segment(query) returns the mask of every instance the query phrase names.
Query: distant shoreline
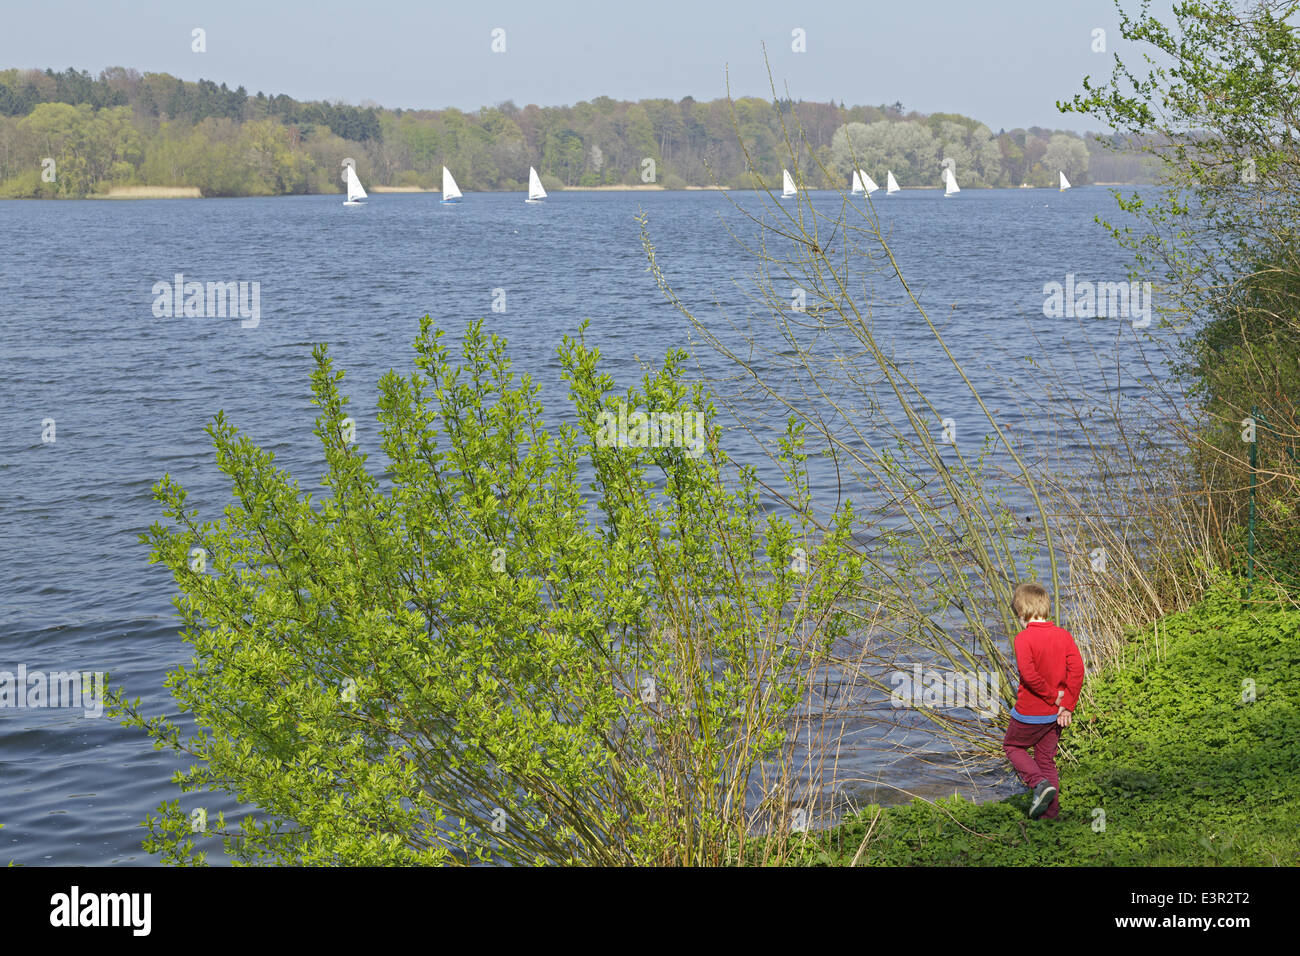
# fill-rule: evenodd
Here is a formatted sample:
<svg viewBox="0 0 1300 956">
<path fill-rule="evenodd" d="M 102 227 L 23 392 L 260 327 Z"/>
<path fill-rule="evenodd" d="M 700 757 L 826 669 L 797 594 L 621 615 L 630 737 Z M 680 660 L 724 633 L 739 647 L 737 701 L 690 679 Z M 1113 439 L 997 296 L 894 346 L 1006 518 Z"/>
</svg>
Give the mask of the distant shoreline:
<svg viewBox="0 0 1300 956">
<path fill-rule="evenodd" d="M 193 199 L 202 198 L 199 188 L 192 186 L 129 186 L 125 187 L 114 187 L 104 194 L 93 194 L 86 197 L 93 199 Z"/>
<path fill-rule="evenodd" d="M 555 192 L 595 191 L 679 191 L 728 190 L 732 187 L 704 186 L 687 186 L 677 190 L 670 190 L 662 184 L 614 184 L 610 185 L 586 186 L 565 186 Z M 429 189 L 413 186 L 373 186 L 370 191 L 376 193 L 441 193 L 441 189 Z M 482 192 L 491 193 L 522 191 L 522 188 L 518 190 L 486 190 Z"/>
<path fill-rule="evenodd" d="M 259 198 L 284 198 L 293 195 L 342 196 L 342 192 L 302 194 L 284 194 L 280 196 L 256 197 L 247 196 L 203 197 L 198 186 L 123 186 L 111 188 L 107 193 L 82 196 L 36 197 L 12 197 L 17 201 L 30 201 L 76 199 L 117 200 L 146 199 Z M 556 195 L 567 192 L 637 192 L 646 191 L 665 192 L 706 191 L 757 192 L 761 190 L 719 186 L 687 186 L 677 189 L 670 189 L 660 184 L 616 185 L 564 187 L 553 191 Z M 370 192 L 376 194 L 441 194 L 441 189 L 426 189 L 414 186 L 376 186 L 369 187 Z M 1101 187 L 1134 187 L 1151 184 L 1128 182 L 1099 182 L 1078 185 L 1072 188 Z M 1055 191 L 1055 186 L 987 187 L 972 187 L 966 189 L 1043 189 Z M 900 191 L 939 190 L 942 186 L 906 186 Z M 482 195 L 507 194 L 524 190 L 482 190 Z M 812 192 L 831 192 L 836 191 L 828 188 L 815 188 Z"/>
</svg>

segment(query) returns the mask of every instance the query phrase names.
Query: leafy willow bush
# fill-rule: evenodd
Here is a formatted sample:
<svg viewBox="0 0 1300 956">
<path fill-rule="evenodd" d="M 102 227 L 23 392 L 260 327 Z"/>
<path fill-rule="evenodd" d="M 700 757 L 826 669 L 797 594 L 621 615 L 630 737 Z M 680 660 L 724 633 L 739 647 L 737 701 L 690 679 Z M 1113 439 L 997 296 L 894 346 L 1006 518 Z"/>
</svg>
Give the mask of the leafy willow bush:
<svg viewBox="0 0 1300 956">
<path fill-rule="evenodd" d="M 598 368 L 599 352 L 568 336 L 558 352 L 574 409 L 572 423 L 549 432 L 532 381 L 512 375 L 504 341 L 471 326 L 457 367 L 426 315 L 409 377 L 391 371 L 379 383 L 380 448 L 389 463 L 381 481 L 354 442 L 339 373 L 319 345 L 312 384 L 328 497 L 316 501 L 219 412 L 208 430 L 235 499 L 217 522 L 186 508 L 186 491 L 166 475 L 154 488 L 171 526 L 156 524 L 141 539 L 175 576 L 177 608 L 195 656 L 167 682 L 197 726 L 191 734 L 116 694 L 112 712 L 195 762 L 176 778 L 183 791 L 222 791 L 261 809 L 235 827 L 222 818 L 198 834 L 176 800 L 161 806 L 144 846 L 170 862 L 205 862 L 204 840 L 218 835 L 236 862 L 297 864 L 614 863 L 718 863 L 741 853 L 760 821 L 785 820 L 790 713 L 802 695 L 801 683 L 849 625 L 837 599 L 861 571 L 861 561 L 842 557 L 854 514 L 846 503 L 814 543 L 808 526 L 762 509 L 752 470 L 728 478 L 707 394 L 681 382 L 681 351 L 623 396 Z M 705 416 L 704 447 L 601 447 L 602 413 L 628 407 Z M 790 497 L 807 503 L 800 430 L 792 422 L 781 444 Z"/>
</svg>

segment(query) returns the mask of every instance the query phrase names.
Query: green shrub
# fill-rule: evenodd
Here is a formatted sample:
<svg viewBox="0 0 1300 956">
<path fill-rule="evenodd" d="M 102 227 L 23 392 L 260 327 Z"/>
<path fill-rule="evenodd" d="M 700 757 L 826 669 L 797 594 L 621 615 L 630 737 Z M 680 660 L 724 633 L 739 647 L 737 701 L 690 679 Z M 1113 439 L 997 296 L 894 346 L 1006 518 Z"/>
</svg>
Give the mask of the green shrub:
<svg viewBox="0 0 1300 956">
<path fill-rule="evenodd" d="M 679 351 L 622 397 L 596 368 L 600 353 L 568 337 L 559 352 L 574 408 L 571 423 L 548 432 L 532 381 L 512 376 L 503 341 L 470 328 L 458 368 L 425 317 L 410 377 L 391 372 L 380 382 L 378 430 L 352 420 L 326 349 L 317 347 L 313 389 L 328 497 L 315 499 L 219 413 L 208 429 L 235 498 L 220 521 L 201 521 L 170 476 L 154 488 L 172 526 L 155 525 L 142 538 L 176 578 L 178 609 L 195 658 L 169 677 L 175 701 L 197 721 L 193 736 L 117 697 L 112 711 L 195 761 L 178 779 L 183 791 L 221 791 L 262 808 L 237 830 L 221 819 L 198 835 L 176 801 L 161 806 L 145 846 L 172 862 L 203 862 L 202 841 L 220 835 L 234 858 L 250 862 L 369 865 L 454 862 L 717 863 L 749 839 L 755 812 L 784 813 L 789 718 L 805 676 L 849 625 L 835 603 L 862 566 L 839 558 L 854 515 L 840 507 L 823 539 L 761 507 L 752 472 L 724 482 L 720 437 L 703 390 L 682 385 Z M 701 445 L 605 448 L 597 442 L 619 402 L 638 408 L 702 416 Z M 807 494 L 798 429 L 791 425 L 783 445 L 794 498 Z M 371 473 L 357 443 L 375 439 L 387 459 L 382 480 Z M 779 768 L 759 782 L 755 772 L 765 760 Z"/>
</svg>

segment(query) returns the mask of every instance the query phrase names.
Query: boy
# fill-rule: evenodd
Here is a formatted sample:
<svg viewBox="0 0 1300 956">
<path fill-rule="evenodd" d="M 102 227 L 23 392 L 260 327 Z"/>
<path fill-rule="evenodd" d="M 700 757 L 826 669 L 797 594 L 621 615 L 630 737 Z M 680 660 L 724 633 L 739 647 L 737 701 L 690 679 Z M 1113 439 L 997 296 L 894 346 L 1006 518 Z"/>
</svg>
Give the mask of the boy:
<svg viewBox="0 0 1300 956">
<path fill-rule="evenodd" d="M 1025 785 L 1034 789 L 1029 811 L 1030 818 L 1056 819 L 1059 812 L 1059 780 L 1055 757 L 1061 730 L 1070 724 L 1084 678 L 1082 658 L 1070 633 L 1050 622 L 1051 602 L 1046 590 L 1038 583 L 1029 582 L 1018 585 L 1013 597 L 1013 611 L 1024 627 L 1014 640 L 1014 650 L 1019 673 L 1019 689 L 1004 741 L 1004 751 Z M 1035 750 L 1031 759 L 1028 748 Z"/>
</svg>

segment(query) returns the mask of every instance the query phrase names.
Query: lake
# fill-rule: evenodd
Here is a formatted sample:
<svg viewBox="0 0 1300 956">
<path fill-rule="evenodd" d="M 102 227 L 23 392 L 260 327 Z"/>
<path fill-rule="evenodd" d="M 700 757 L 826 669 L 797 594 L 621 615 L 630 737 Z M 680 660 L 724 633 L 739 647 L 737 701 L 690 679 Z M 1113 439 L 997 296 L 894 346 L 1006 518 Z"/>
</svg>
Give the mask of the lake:
<svg viewBox="0 0 1300 956">
<path fill-rule="evenodd" d="M 0 669 L 107 671 L 152 714 L 176 712 L 162 682 L 168 669 L 187 657 L 172 616 L 170 572 L 148 565 L 137 535 L 160 516 L 150 486 L 167 471 L 190 491 L 190 504 L 215 517 L 228 498 L 202 428 L 219 409 L 311 486 L 320 472 L 308 384 L 313 343 L 328 342 L 356 410 L 359 443 L 373 422 L 375 383 L 388 369 L 410 370 L 411 343 L 426 312 L 454 334 L 476 317 L 509 339 L 514 366 L 537 379 L 549 412 L 564 413 L 555 347 L 584 320 L 621 388 L 640 378 L 639 361 L 660 362 L 667 347 L 687 345 L 689 324 L 662 296 L 647 269 L 634 215 L 644 210 L 666 274 L 704 322 L 746 304 L 731 281 L 753 273 L 754 263 L 726 231 L 746 224 L 725 195 L 704 192 L 557 192 L 544 204 L 526 204 L 518 194 L 471 194 L 459 205 L 440 205 L 435 195 L 384 194 L 349 209 L 336 196 L 216 200 L 0 202 L 0 309 Z M 1102 397 L 1111 386 L 1095 356 L 1106 355 L 1128 389 L 1150 378 L 1129 321 L 1045 317 L 1044 283 L 1128 279 L 1128 258 L 1093 220 L 1116 208 L 1108 189 L 1069 190 L 968 190 L 948 200 L 938 190 L 906 191 L 875 203 L 904 273 L 971 374 L 1013 426 L 1027 426 L 1011 402 L 1039 387 L 1024 357 L 1040 351 L 1081 360 L 1080 387 Z M 145 735 L 75 709 L 0 709 L 0 864 L 150 864 L 139 824 L 161 801 L 181 797 L 169 779 L 178 762 L 154 750 Z M 936 404 L 969 414 L 970 399 L 918 321 L 884 309 L 876 316 L 878 335 L 916 370 Z M 179 274 L 187 281 L 258 283 L 257 318 L 156 316 L 156 287 Z M 970 791 L 978 784 L 961 774 L 894 766 L 867 755 L 860 772 L 918 792 Z M 704 373 L 721 379 L 733 370 L 708 350 L 699 355 Z M 755 194 L 731 196 L 745 209 L 759 208 Z M 838 208 L 834 194 L 817 194 L 818 208 Z M 829 488 L 830 475 L 814 472 L 813 491 Z M 1008 782 L 999 776 L 979 784 L 1003 793 Z"/>
</svg>

